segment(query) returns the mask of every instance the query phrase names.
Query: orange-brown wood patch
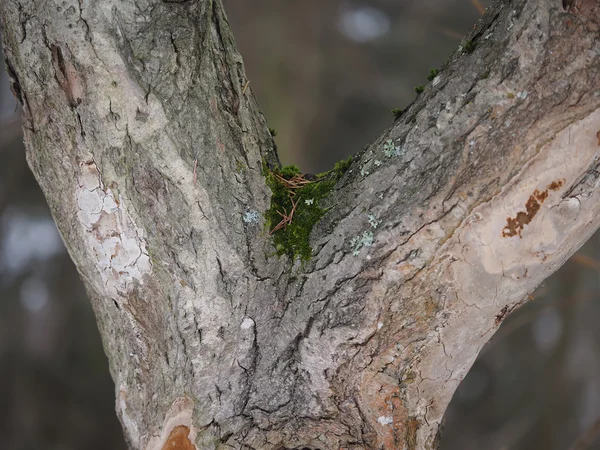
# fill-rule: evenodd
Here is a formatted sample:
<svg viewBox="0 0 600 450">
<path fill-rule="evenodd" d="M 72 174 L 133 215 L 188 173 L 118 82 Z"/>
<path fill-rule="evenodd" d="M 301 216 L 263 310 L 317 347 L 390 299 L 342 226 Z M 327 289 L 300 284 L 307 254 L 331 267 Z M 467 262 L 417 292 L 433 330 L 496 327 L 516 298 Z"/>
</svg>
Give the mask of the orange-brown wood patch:
<svg viewBox="0 0 600 450">
<path fill-rule="evenodd" d="M 194 444 L 190 441 L 188 437 L 190 430 L 187 426 L 180 425 L 174 428 L 171 432 L 168 439 L 163 446 L 161 450 L 196 450 Z"/>
<path fill-rule="evenodd" d="M 551 182 L 543 192 L 536 189 L 526 202 L 525 211 L 519 211 L 514 218 L 508 217 L 507 219 L 507 223 L 502 232 L 502 237 L 512 237 L 518 234 L 522 238 L 522 231 L 526 225 L 530 223 L 540 209 L 542 204 L 548 197 L 549 190 L 556 191 L 564 184 L 564 180 L 559 180 Z"/>
</svg>

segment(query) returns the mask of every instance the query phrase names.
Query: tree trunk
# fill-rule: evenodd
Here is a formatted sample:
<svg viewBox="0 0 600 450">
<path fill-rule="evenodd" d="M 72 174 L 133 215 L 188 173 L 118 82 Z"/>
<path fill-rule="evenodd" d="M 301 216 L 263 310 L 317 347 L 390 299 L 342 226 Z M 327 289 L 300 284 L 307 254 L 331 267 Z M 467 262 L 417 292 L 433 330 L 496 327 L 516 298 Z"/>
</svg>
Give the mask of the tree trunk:
<svg viewBox="0 0 600 450">
<path fill-rule="evenodd" d="M 557 269 L 600 226 L 600 6 L 598 1 L 522 0 L 495 2 L 405 114 L 375 142 L 354 157 L 352 162 L 311 183 L 315 198 L 303 198 L 290 182 L 281 182 L 274 144 L 248 85 L 220 0 L 19 0 L 0 4 L 7 67 L 15 94 L 21 102 L 28 162 L 45 194 L 66 245 L 86 285 L 95 312 L 116 387 L 117 411 L 131 449 L 434 449 L 443 414 L 458 384 L 503 319 L 545 278 Z M 271 189 L 294 202 L 291 209 L 271 201 Z M 273 233 L 278 212 L 288 216 L 296 214 Z M 297 221 L 314 213 L 303 228 Z"/>
</svg>

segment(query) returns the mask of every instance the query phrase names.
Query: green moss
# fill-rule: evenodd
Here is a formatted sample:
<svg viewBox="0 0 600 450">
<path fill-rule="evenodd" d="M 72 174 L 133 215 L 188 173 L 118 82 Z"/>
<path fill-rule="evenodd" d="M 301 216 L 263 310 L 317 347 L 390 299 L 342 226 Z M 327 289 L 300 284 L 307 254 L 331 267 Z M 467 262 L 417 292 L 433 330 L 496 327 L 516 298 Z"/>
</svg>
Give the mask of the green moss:
<svg viewBox="0 0 600 450">
<path fill-rule="evenodd" d="M 424 91 L 425 87 L 426 86 L 420 85 L 415 87 L 415 92 L 419 95 Z"/>
<path fill-rule="evenodd" d="M 391 110 L 391 111 L 394 117 L 394 120 L 398 120 L 402 115 L 404 112 L 404 110 L 399 108 L 395 108 Z"/>
<path fill-rule="evenodd" d="M 321 205 L 321 201 L 327 197 L 337 182 L 348 169 L 351 163 L 352 157 L 337 163 L 331 171 L 317 175 L 315 179 L 299 188 L 291 189 L 276 176 L 289 180 L 301 173 L 297 166 L 286 166 L 281 168 L 269 169 L 266 163 L 263 163 L 263 174 L 272 193 L 270 209 L 265 212 L 266 225 L 271 232 L 277 255 L 287 255 L 294 259 L 298 257 L 303 261 L 309 260 L 312 255 L 312 250 L 309 243 L 310 234 L 314 225 L 323 217 L 327 210 Z M 285 226 L 273 232 L 272 231 L 283 219 L 282 214 L 289 215 L 294 208 L 293 201 L 296 206 L 291 222 Z"/>
<path fill-rule="evenodd" d="M 349 168 L 352 162 L 353 158 L 351 155 L 350 157 L 344 160 L 341 160 L 335 163 L 333 171 L 338 178 L 339 179 Z"/>
<path fill-rule="evenodd" d="M 435 68 L 433 69 L 431 69 L 429 74 L 427 77 L 428 81 L 432 81 L 439 73 L 439 69 Z"/>
<path fill-rule="evenodd" d="M 280 169 L 279 171 L 279 175 L 283 176 L 283 178 L 287 179 L 291 179 L 293 176 L 301 174 L 300 170 L 297 166 L 293 165 L 288 165 L 290 166 L 285 166 Z"/>
<path fill-rule="evenodd" d="M 238 159 L 236 159 L 236 172 L 239 174 L 241 174 L 245 172 L 246 168 L 244 164 Z"/>
<path fill-rule="evenodd" d="M 277 131 L 273 128 L 269 128 L 268 130 L 272 137 L 278 136 L 277 135 Z"/>
<path fill-rule="evenodd" d="M 472 53 L 475 49 L 476 48 L 476 44 L 475 42 L 471 40 L 467 40 L 464 44 L 463 47 L 463 51 L 468 54 Z"/>
<path fill-rule="evenodd" d="M 157 267 L 159 264 L 159 260 L 157 257 L 157 256 L 153 250 L 148 244 L 146 247 L 146 253 L 148 256 L 153 266 Z"/>
</svg>

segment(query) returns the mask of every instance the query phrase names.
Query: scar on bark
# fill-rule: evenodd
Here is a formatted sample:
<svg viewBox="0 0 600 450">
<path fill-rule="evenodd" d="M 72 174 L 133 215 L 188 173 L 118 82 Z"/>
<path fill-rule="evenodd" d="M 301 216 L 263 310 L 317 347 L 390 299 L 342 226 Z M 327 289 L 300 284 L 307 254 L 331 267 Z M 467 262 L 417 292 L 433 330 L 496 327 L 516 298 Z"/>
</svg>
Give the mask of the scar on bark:
<svg viewBox="0 0 600 450">
<path fill-rule="evenodd" d="M 55 73 L 57 81 L 67 96 L 70 107 L 76 107 L 81 103 L 83 96 L 83 81 L 72 63 L 68 60 L 64 58 L 61 48 L 54 44 L 51 44 L 52 56 L 55 66 Z"/>
<path fill-rule="evenodd" d="M 508 312 L 508 305 L 505 305 L 496 316 L 495 319 L 495 324 L 496 326 L 500 324 Z"/>
<path fill-rule="evenodd" d="M 167 441 L 163 444 L 162 450 L 196 450 L 196 448 L 189 439 L 188 435 L 189 435 L 190 430 L 187 426 L 179 425 L 172 430 Z"/>
<path fill-rule="evenodd" d="M 500 324 L 505 317 L 510 313 L 518 306 L 522 303 L 517 303 L 519 304 L 511 305 L 513 306 L 506 305 L 502 308 L 496 316 L 494 321 L 496 326 L 500 325 Z M 529 298 L 532 299 L 534 298 Z"/>
<path fill-rule="evenodd" d="M 526 225 L 530 223 L 540 209 L 542 204 L 547 198 L 550 190 L 555 191 L 564 185 L 564 180 L 560 180 L 551 182 L 543 192 L 536 189 L 527 201 L 525 206 L 526 210 L 517 213 L 515 218 L 507 217 L 507 223 L 502 232 L 502 237 L 512 237 L 518 234 L 521 239 L 522 235 L 522 231 Z"/>
</svg>

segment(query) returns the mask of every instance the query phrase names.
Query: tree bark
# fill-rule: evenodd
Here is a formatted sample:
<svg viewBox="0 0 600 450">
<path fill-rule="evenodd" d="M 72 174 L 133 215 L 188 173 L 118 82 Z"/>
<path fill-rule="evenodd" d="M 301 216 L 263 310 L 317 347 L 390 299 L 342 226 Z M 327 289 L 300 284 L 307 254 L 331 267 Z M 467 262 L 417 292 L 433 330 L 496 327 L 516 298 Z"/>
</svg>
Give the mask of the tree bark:
<svg viewBox="0 0 600 450">
<path fill-rule="evenodd" d="M 477 355 L 509 312 L 524 302 L 535 287 L 561 265 L 600 226 L 600 6 L 597 0 L 579 0 L 568 6 L 557 0 L 498 1 L 490 8 L 420 96 L 381 138 L 355 156 L 351 165 L 320 205 L 327 211 L 310 233 L 311 258 L 306 261 L 278 255 L 263 215 L 270 207 L 271 192 L 265 181 L 265 166 L 275 171 L 278 163 L 274 144 L 252 94 L 220 0 L 69 0 L 53 3 L 40 0 L 6 1 L 0 7 L 6 62 L 14 93 L 22 104 L 27 159 L 48 200 L 57 225 L 85 283 L 94 308 L 116 388 L 117 409 L 129 446 L 136 449 L 435 449 L 445 408 Z"/>
</svg>

